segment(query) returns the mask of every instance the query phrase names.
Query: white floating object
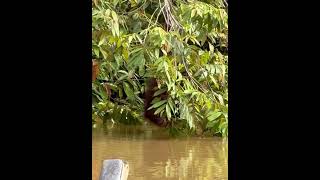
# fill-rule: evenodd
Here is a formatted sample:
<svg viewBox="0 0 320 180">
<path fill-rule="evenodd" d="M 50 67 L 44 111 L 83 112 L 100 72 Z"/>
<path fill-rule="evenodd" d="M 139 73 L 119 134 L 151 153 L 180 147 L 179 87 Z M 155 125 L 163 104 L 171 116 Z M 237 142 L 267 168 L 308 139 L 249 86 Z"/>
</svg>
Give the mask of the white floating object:
<svg viewBox="0 0 320 180">
<path fill-rule="evenodd" d="M 100 180 L 127 180 L 129 171 L 129 165 L 127 162 L 120 159 L 110 159 L 108 160 L 104 160 L 100 176 Z"/>
</svg>

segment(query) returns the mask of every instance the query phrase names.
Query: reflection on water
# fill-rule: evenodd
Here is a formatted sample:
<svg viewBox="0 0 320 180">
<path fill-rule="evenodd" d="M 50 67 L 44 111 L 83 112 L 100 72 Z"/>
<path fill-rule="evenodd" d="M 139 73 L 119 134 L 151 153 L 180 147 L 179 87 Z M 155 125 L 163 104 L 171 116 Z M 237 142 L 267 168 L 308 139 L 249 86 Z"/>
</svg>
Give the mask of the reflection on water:
<svg viewBox="0 0 320 180">
<path fill-rule="evenodd" d="M 227 180 L 227 154 L 228 150 L 227 143 L 220 138 L 195 138 L 173 139 L 168 138 L 167 134 L 161 130 L 139 127 L 117 127 L 111 128 L 107 126 L 100 126 L 93 129 L 93 147 L 92 162 L 93 180 L 98 180 L 102 162 L 105 159 L 117 158 L 129 161 L 129 175 L 128 180 L 161 180 L 165 179 L 180 180 Z"/>
</svg>

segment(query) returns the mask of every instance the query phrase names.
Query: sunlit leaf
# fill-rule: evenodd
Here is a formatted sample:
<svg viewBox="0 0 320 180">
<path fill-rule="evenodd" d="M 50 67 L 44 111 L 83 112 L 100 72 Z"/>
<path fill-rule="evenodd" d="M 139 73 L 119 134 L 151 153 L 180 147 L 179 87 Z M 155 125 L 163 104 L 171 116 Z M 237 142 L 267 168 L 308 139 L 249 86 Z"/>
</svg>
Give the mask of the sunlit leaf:
<svg viewBox="0 0 320 180">
<path fill-rule="evenodd" d="M 171 119 L 171 113 L 170 108 L 168 104 L 166 104 L 166 112 L 168 119 Z"/>
<path fill-rule="evenodd" d="M 175 107 L 173 103 L 171 98 L 169 98 L 168 101 L 168 103 L 173 113 L 174 112 L 175 112 L 174 106 Z"/>
<path fill-rule="evenodd" d="M 219 117 L 222 113 L 217 111 L 218 112 L 210 112 L 208 118 L 209 121 L 213 121 Z"/>
<path fill-rule="evenodd" d="M 97 48 L 95 48 L 93 49 L 96 56 L 99 57 L 99 49 Z"/>
<path fill-rule="evenodd" d="M 194 8 L 191 13 L 191 18 L 194 17 L 197 12 L 196 8 L 195 10 Z"/>
<path fill-rule="evenodd" d="M 155 57 L 158 58 L 159 58 L 159 49 L 157 47 L 155 50 Z"/>
<path fill-rule="evenodd" d="M 115 22 L 118 22 L 118 17 L 116 13 L 117 12 L 112 11 L 111 13 L 112 17 Z"/>
</svg>

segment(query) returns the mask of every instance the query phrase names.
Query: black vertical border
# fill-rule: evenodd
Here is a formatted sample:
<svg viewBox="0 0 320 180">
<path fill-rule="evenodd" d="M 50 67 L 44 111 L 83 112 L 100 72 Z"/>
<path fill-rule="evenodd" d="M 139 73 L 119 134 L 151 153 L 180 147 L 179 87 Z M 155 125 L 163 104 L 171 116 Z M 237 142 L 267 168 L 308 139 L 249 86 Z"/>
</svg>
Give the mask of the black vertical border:
<svg viewBox="0 0 320 180">
<path fill-rule="evenodd" d="M 4 2 L 2 14 L 2 46 L 0 55 L 2 60 L 1 70 L 2 96 L 1 100 L 2 126 L 3 139 L 2 144 L 3 156 L 2 161 L 5 167 L 2 175 L 4 179 L 26 178 L 37 179 L 68 179 L 87 180 L 92 178 L 92 127 L 91 110 L 92 106 L 91 97 L 91 53 L 92 1 L 82 0 L 70 0 L 66 1 L 20 1 Z"/>
</svg>

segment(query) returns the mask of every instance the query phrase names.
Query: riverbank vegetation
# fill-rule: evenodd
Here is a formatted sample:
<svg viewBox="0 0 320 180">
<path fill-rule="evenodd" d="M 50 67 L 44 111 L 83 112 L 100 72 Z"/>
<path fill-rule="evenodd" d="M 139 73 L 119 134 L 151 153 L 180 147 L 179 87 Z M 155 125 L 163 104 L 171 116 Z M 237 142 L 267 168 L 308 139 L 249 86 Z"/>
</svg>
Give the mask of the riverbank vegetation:
<svg viewBox="0 0 320 180">
<path fill-rule="evenodd" d="M 226 0 L 93 0 L 92 19 L 92 58 L 94 63 L 93 70 L 92 94 L 93 100 L 92 108 L 93 112 L 93 121 L 98 118 L 117 123 L 132 124 L 140 124 L 146 121 L 143 117 L 144 107 L 144 95 L 147 79 L 156 78 L 158 87 L 154 97 L 166 93 L 166 99 L 155 97 L 149 109 L 154 109 L 156 114 L 168 121 L 168 131 L 172 134 L 182 133 L 187 134 L 202 134 L 228 136 L 228 24 L 227 5 Z"/>
</svg>

